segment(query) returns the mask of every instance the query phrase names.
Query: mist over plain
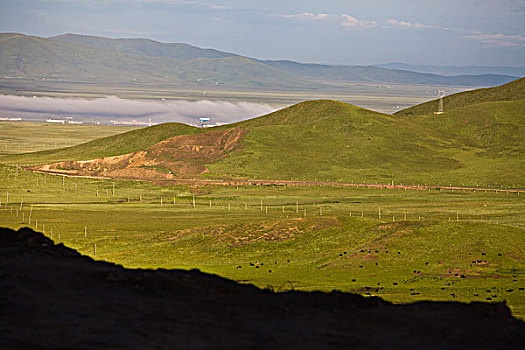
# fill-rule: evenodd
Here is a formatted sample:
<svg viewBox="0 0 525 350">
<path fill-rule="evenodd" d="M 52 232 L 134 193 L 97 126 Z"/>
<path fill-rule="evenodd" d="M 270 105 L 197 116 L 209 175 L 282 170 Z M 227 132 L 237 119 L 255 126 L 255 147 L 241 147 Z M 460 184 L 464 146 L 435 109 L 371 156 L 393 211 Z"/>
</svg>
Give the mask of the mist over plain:
<svg viewBox="0 0 525 350">
<path fill-rule="evenodd" d="M 8 116 L 34 119 L 61 118 L 69 116 L 79 120 L 91 120 L 103 122 L 108 122 L 112 120 L 127 121 L 135 120 L 140 121 L 147 121 L 151 118 L 153 123 L 172 122 L 179 122 L 196 125 L 201 117 L 211 117 L 211 123 L 219 122 L 230 123 L 263 115 L 277 110 L 277 108 L 264 103 L 215 101 L 207 100 L 192 101 L 182 100 L 168 101 L 134 100 L 124 99 L 114 96 L 90 99 L 55 98 L 49 97 L 31 97 L 8 95 L 0 95 L 0 116 L 4 117 Z"/>
</svg>

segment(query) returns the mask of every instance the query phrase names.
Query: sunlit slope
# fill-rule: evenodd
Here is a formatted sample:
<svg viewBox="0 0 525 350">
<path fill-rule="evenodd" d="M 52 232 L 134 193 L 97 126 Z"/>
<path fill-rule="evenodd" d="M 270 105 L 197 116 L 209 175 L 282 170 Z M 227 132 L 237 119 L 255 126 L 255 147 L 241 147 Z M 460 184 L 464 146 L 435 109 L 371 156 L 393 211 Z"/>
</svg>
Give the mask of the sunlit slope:
<svg viewBox="0 0 525 350">
<path fill-rule="evenodd" d="M 431 129 L 436 136 L 449 141 L 451 147 L 468 147 L 478 152 L 482 156 L 491 158 L 506 157 L 525 157 L 525 151 L 525 100 L 518 100 L 514 101 L 488 102 L 475 104 L 460 108 L 454 109 L 441 115 L 426 115 L 410 116 L 404 119 L 425 128 Z"/>
<path fill-rule="evenodd" d="M 475 104 L 487 102 L 521 100 L 525 99 L 525 78 L 521 78 L 498 87 L 478 89 L 455 94 L 444 97 L 444 110 L 447 112 L 456 108 L 464 107 Z M 438 110 L 438 100 L 434 100 L 418 105 L 397 112 L 393 115 L 401 116 L 432 114 Z"/>
<path fill-rule="evenodd" d="M 441 141 L 432 139 L 427 131 L 400 119 L 343 103 L 325 100 L 302 103 L 274 113 L 238 124 L 238 125 L 252 128 L 244 140 L 245 150 L 218 164 L 211 165 L 211 169 L 220 172 L 232 169 L 242 175 L 265 177 L 283 176 L 283 178 L 356 181 L 398 178 L 400 173 L 439 171 L 443 169 L 453 169 L 462 166 L 455 160 L 439 153 Z"/>
<path fill-rule="evenodd" d="M 174 136 L 200 133 L 204 130 L 198 128 L 179 123 L 165 123 L 120 134 L 94 140 L 86 143 L 71 147 L 54 150 L 22 154 L 0 158 L 0 162 L 10 164 L 25 164 L 25 165 L 46 163 L 69 160 L 84 160 L 125 154 L 142 150 L 144 150 L 161 141 Z"/>
<path fill-rule="evenodd" d="M 306 179 L 323 181 L 382 182 L 410 183 L 502 185 L 517 186 L 523 182 L 520 175 L 523 171 L 523 142 L 519 132 L 523 129 L 523 119 L 519 113 L 523 106 L 522 102 L 497 103 L 482 110 L 484 117 L 478 118 L 480 111 L 476 108 L 466 108 L 448 116 L 450 125 L 433 119 L 402 118 L 378 113 L 339 102 L 323 100 L 302 103 L 265 116 L 237 124 L 251 129 L 243 141 L 244 151 L 233 154 L 228 158 L 209 166 L 212 174 L 260 178 Z"/>
</svg>

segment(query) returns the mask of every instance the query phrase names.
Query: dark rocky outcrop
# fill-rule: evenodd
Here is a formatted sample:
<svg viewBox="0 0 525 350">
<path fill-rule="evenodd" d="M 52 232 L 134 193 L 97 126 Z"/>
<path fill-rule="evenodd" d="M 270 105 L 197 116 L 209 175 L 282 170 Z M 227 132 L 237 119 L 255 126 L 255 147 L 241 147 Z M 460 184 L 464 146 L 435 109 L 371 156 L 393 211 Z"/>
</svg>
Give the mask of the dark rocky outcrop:
<svg viewBox="0 0 525 350">
<path fill-rule="evenodd" d="M 357 295 L 344 293 L 298 292 L 274 293 L 194 270 L 133 270 L 109 263 L 96 261 L 62 245 L 57 245 L 41 234 L 28 229 L 18 230 L 0 229 L 0 347 L 4 349 L 96 349 L 251 348 L 284 348 L 427 349 L 507 349 L 518 348 L 525 344 L 525 324 L 511 316 L 509 309 L 502 303 L 483 303 L 421 302 L 405 305 L 393 305 L 376 297 L 367 298 Z"/>
</svg>

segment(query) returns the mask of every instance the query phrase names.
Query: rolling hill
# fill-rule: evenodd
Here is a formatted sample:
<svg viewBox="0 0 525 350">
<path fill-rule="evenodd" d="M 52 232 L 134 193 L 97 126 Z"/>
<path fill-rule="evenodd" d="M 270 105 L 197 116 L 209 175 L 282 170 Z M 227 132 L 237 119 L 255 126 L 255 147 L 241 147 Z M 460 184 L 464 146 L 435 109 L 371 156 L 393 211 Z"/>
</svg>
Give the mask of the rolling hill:
<svg viewBox="0 0 525 350">
<path fill-rule="evenodd" d="M 522 100 L 525 99 L 525 78 L 521 78 L 500 86 L 481 89 L 459 93 L 444 97 L 444 108 L 447 111 L 479 103 L 489 102 Z M 431 114 L 438 110 L 438 100 L 434 100 L 393 113 L 398 116 L 411 115 L 418 115 Z"/>
<path fill-rule="evenodd" d="M 525 101 L 517 99 L 523 94 L 523 79 L 491 90 L 490 95 L 477 90 L 448 97 L 465 105 L 437 117 L 433 115 L 386 115 L 332 100 L 307 101 L 258 118 L 210 129 L 202 129 L 176 124 L 165 124 L 130 132 L 66 149 L 4 157 L 1 162 L 20 164 L 38 164 L 62 161 L 96 159 L 92 162 L 58 163 L 45 170 L 73 170 L 80 174 L 115 176 L 114 170 L 124 177 L 132 167 L 134 172 L 139 168 L 156 171 L 158 176 L 187 177 L 259 179 L 276 179 L 347 182 L 416 183 L 525 187 L 521 174 L 525 168 L 525 142 L 522 137 L 525 127 L 523 116 Z"/>
<path fill-rule="evenodd" d="M 155 84 L 163 83 L 195 88 L 210 87 L 219 84 L 231 88 L 276 89 L 300 89 L 304 90 L 340 88 L 341 83 L 372 83 L 474 86 L 489 86 L 498 85 L 515 79 L 515 77 L 504 75 L 477 75 L 443 76 L 367 66 L 334 66 L 305 64 L 289 61 L 263 61 L 215 50 L 198 48 L 187 44 L 168 44 L 146 39 L 112 39 L 72 34 L 66 34 L 48 38 L 42 38 L 13 33 L 2 33 L 0 37 L 0 75 L 5 79 L 27 79 L 51 82 L 56 81 L 77 82 L 93 84 Z"/>
<path fill-rule="evenodd" d="M 120 155 L 146 149 L 161 141 L 177 135 L 189 135 L 203 132 L 203 130 L 198 128 L 179 123 L 165 123 L 158 125 L 152 126 L 94 140 L 89 142 L 74 146 L 55 150 L 50 150 L 33 153 L 26 153 L 10 157 L 3 158 L 3 160 L 15 164 L 47 163 L 61 161 L 88 159 Z"/>
</svg>

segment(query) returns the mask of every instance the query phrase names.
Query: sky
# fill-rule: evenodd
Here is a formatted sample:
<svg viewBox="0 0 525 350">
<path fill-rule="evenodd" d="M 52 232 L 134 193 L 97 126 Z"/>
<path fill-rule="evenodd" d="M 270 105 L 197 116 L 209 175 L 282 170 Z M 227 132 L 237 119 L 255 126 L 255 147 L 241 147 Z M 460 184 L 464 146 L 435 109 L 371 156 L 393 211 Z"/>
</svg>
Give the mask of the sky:
<svg viewBox="0 0 525 350">
<path fill-rule="evenodd" d="M 285 59 L 311 63 L 362 65 L 402 62 L 411 64 L 454 65 L 525 66 L 525 0 L 330 0 L 101 0 L 0 0 L 0 32 L 15 32 L 45 37 L 66 33 L 74 33 L 119 38 L 141 37 L 166 42 L 182 42 L 205 48 L 212 48 L 260 59 Z"/>
</svg>

